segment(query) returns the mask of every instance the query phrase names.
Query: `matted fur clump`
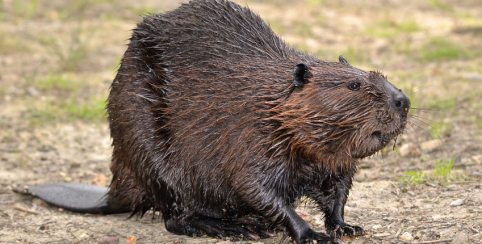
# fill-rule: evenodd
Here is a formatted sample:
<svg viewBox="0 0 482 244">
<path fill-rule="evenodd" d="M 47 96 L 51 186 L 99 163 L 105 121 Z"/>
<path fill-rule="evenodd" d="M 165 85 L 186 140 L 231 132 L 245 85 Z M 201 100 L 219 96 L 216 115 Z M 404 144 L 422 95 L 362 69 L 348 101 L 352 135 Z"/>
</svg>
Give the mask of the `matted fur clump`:
<svg viewBox="0 0 482 244">
<path fill-rule="evenodd" d="M 386 77 L 377 72 L 368 72 L 352 67 L 341 55 L 339 62 L 326 62 L 290 47 L 257 15 L 248 9 L 226 0 L 198 0 L 185 4 L 173 11 L 146 17 L 134 30 L 117 75 L 112 85 L 108 103 L 109 120 L 113 144 L 112 170 L 113 178 L 108 196 L 109 205 L 142 214 L 151 209 L 160 212 L 168 230 L 177 234 L 242 237 L 255 239 L 275 235 L 277 230 L 287 231 L 295 242 L 342 243 L 337 237 L 343 234 L 360 235 L 365 231 L 360 227 L 343 222 L 344 208 L 356 169 L 357 160 L 374 154 L 404 130 L 410 102 L 407 96 L 387 81 Z M 325 214 L 325 223 L 330 235 L 313 231 L 295 212 L 293 203 L 304 195 L 314 200 Z"/>
</svg>

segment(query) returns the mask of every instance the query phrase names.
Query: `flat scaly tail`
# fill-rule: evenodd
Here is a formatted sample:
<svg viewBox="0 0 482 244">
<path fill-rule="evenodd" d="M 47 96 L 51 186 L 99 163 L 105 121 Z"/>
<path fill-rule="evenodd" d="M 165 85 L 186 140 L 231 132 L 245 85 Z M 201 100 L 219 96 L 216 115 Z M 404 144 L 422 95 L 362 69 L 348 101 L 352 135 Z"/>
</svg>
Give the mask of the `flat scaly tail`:
<svg viewBox="0 0 482 244">
<path fill-rule="evenodd" d="M 109 188 L 95 185 L 75 183 L 58 183 L 52 184 L 37 185 L 15 190 L 16 192 L 35 196 L 50 204 L 75 212 L 97 214 L 113 214 L 131 212 L 128 208 L 117 205 L 108 201 L 108 194 Z"/>
</svg>

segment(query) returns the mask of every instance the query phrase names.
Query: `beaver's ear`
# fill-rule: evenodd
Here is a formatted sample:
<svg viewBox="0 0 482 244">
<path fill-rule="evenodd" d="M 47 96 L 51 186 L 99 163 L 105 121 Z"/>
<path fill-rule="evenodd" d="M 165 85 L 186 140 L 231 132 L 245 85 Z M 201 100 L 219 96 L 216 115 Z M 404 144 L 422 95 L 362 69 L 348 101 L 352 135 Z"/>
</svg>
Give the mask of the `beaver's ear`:
<svg viewBox="0 0 482 244">
<path fill-rule="evenodd" d="M 293 82 L 296 87 L 300 87 L 304 84 L 308 83 L 310 78 L 314 76 L 313 75 L 310 70 L 312 69 L 307 65 L 303 63 L 300 63 L 295 66 L 293 77 Z"/>
<path fill-rule="evenodd" d="M 339 57 L 339 61 L 340 63 L 349 65 L 348 61 L 341 55 Z"/>
</svg>

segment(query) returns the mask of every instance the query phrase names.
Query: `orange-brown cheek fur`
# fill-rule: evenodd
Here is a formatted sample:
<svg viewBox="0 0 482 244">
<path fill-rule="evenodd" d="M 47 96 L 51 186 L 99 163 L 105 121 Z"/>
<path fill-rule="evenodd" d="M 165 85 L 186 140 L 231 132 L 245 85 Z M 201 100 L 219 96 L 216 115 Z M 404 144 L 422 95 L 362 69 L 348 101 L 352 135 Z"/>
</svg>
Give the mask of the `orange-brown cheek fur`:
<svg viewBox="0 0 482 244">
<path fill-rule="evenodd" d="M 273 143 L 286 148 L 282 151 L 294 155 L 298 155 L 309 159 L 316 163 L 321 164 L 335 171 L 339 169 L 350 168 L 357 158 L 361 158 L 372 155 L 383 147 L 379 142 L 371 137 L 374 132 L 378 131 L 394 133 L 399 132 L 399 128 L 403 127 L 403 122 L 399 114 L 393 111 L 388 104 L 388 97 L 383 94 L 383 88 L 373 91 L 373 85 L 370 92 L 348 90 L 344 84 L 334 87 L 324 88 L 322 83 L 317 83 L 315 74 L 315 81 L 307 84 L 301 89 L 295 90 L 287 100 L 272 111 L 275 115 L 271 119 L 278 122 L 282 125 L 274 131 Z M 378 97 L 371 95 L 378 93 Z"/>
</svg>

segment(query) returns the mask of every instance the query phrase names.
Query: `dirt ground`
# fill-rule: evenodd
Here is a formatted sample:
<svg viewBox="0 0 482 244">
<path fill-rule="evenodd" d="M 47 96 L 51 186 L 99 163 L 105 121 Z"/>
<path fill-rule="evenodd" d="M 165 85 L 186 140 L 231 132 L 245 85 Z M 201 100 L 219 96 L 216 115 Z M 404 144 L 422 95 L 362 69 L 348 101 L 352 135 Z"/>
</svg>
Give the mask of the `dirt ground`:
<svg viewBox="0 0 482 244">
<path fill-rule="evenodd" d="M 383 70 L 389 80 L 410 96 L 412 106 L 408 130 L 392 145 L 376 155 L 362 160 L 345 211 L 346 222 L 364 227 L 368 235 L 354 239 L 345 238 L 345 243 L 482 243 L 482 96 L 482 3 L 478 0 L 465 1 L 447 0 L 381 0 L 369 1 L 353 0 L 333 1 L 313 0 L 291 1 L 259 0 L 239 1 L 259 14 L 288 42 L 327 61 L 336 61 L 341 53 L 354 66 L 367 70 Z M 0 243 L 125 243 L 136 238 L 136 243 L 231 243 L 227 240 L 179 236 L 168 233 L 158 215 L 129 219 L 126 214 L 102 216 L 73 213 L 46 204 L 39 199 L 14 193 L 12 189 L 26 185 L 60 182 L 77 182 L 107 185 L 111 176 L 109 166 L 111 151 L 108 127 L 103 109 L 109 86 L 132 29 L 144 14 L 168 11 L 178 6 L 182 1 L 173 0 L 73 1 L 1 0 L 0 5 Z M 303 216 L 316 231 L 324 231 L 322 214 L 313 205 L 303 204 L 298 208 L 308 213 Z M 437 175 L 437 162 L 447 162 L 455 158 L 453 168 L 444 176 Z M 279 237 L 242 243 L 289 243 L 280 233 Z"/>
</svg>

